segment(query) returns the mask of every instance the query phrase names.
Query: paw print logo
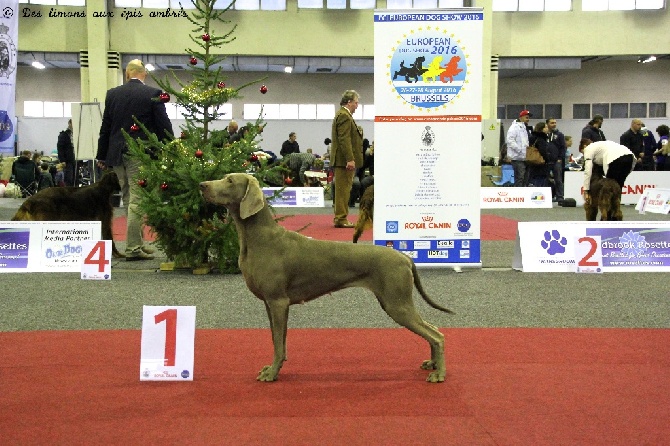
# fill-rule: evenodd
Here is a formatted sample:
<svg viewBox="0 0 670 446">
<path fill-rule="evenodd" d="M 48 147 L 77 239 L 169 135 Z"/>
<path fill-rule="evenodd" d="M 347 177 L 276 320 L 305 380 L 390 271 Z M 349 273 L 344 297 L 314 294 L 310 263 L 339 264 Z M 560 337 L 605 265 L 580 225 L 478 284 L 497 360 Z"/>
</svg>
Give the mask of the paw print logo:
<svg viewBox="0 0 670 446">
<path fill-rule="evenodd" d="M 565 247 L 567 244 L 567 239 L 561 236 L 558 230 L 554 230 L 552 231 L 545 231 L 544 236 L 544 240 L 541 241 L 542 248 L 546 250 L 548 254 L 553 255 L 557 254 L 561 254 L 565 252 Z"/>
</svg>

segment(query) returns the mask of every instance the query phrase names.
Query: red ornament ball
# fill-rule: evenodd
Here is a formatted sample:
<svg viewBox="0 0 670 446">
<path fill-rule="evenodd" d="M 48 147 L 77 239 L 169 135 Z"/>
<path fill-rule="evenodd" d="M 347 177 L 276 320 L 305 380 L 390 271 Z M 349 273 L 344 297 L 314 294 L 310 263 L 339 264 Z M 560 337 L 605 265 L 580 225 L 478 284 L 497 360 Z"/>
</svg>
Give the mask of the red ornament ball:
<svg viewBox="0 0 670 446">
<path fill-rule="evenodd" d="M 206 33 L 201 36 L 202 40 L 206 42 L 210 41 L 210 35 Z"/>
<path fill-rule="evenodd" d="M 258 161 L 258 156 L 254 154 L 252 154 L 250 158 L 251 161 L 253 162 Z"/>
<path fill-rule="evenodd" d="M 164 92 L 163 92 L 159 94 L 159 99 L 162 103 L 166 103 L 170 101 L 170 96 L 168 93 Z"/>
<path fill-rule="evenodd" d="M 168 185 L 166 182 L 163 182 L 160 187 L 162 191 L 163 190 L 167 190 L 169 186 Z"/>
<path fill-rule="evenodd" d="M 267 86 L 263 85 L 259 89 L 262 94 L 266 94 L 268 90 Z"/>
<path fill-rule="evenodd" d="M 131 132 L 135 132 L 139 131 L 140 128 L 139 127 L 137 124 L 132 124 L 130 127 Z"/>
<path fill-rule="evenodd" d="M 196 65 L 198 63 L 198 59 L 194 57 L 191 57 L 189 61 L 191 65 Z"/>
<path fill-rule="evenodd" d="M 138 181 L 138 185 L 143 188 L 147 187 L 147 180 L 145 179 L 141 179 Z"/>
<path fill-rule="evenodd" d="M 223 82 L 218 82 L 217 87 L 223 89 L 221 88 L 225 88 L 226 84 Z"/>
<path fill-rule="evenodd" d="M 285 180 L 285 184 L 290 185 L 292 184 L 293 180 L 289 177 L 288 176 Z"/>
<path fill-rule="evenodd" d="M 204 154 L 202 150 L 198 149 L 199 150 L 196 150 L 194 155 L 195 155 L 196 158 L 202 158 Z"/>
</svg>

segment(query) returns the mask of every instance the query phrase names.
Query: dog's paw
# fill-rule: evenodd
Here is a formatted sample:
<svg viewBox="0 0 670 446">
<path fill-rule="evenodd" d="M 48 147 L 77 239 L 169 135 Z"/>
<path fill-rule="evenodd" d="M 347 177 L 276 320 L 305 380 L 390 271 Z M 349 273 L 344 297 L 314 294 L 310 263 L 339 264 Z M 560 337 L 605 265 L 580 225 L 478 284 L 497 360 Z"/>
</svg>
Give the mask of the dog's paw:
<svg viewBox="0 0 670 446">
<path fill-rule="evenodd" d="M 439 383 L 444 382 L 446 373 L 443 371 L 435 371 L 430 373 L 426 380 L 427 382 L 434 383 Z"/>
<path fill-rule="evenodd" d="M 257 377 L 257 381 L 266 382 L 272 382 L 277 380 L 278 376 L 278 369 L 277 369 L 270 365 L 268 365 L 262 368 Z"/>
<path fill-rule="evenodd" d="M 422 362 L 421 369 L 426 370 L 435 370 L 437 367 L 434 361 L 430 360 L 426 360 Z"/>
<path fill-rule="evenodd" d="M 546 250 L 548 254 L 552 255 L 564 253 L 566 249 L 565 246 L 567 246 L 567 239 L 561 236 L 558 230 L 554 230 L 550 231 L 545 231 L 544 236 L 544 240 L 541 241 L 542 248 Z"/>
</svg>

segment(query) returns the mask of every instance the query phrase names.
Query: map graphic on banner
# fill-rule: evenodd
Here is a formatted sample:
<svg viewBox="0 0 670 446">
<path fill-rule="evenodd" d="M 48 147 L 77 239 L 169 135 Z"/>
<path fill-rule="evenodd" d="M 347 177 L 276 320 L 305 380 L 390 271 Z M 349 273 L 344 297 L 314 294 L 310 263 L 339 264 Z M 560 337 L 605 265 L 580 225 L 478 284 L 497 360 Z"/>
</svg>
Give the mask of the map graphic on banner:
<svg viewBox="0 0 670 446">
<path fill-rule="evenodd" d="M 482 52 L 483 14 L 479 8 L 466 8 L 458 10 L 408 11 L 392 11 L 380 10 L 375 12 L 375 211 L 373 233 L 375 244 L 395 248 L 409 256 L 420 266 L 457 265 L 480 266 L 480 168 L 482 89 Z"/>
</svg>

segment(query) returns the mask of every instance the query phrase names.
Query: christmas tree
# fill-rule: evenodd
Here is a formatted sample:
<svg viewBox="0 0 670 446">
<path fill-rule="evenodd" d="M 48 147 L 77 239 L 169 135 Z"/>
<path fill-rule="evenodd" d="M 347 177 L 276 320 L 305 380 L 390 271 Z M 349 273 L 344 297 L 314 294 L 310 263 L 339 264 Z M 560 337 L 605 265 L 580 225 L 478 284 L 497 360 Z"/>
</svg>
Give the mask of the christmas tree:
<svg viewBox="0 0 670 446">
<path fill-rule="evenodd" d="M 216 267 L 222 272 L 234 273 L 239 271 L 237 263 L 239 252 L 238 240 L 234 225 L 226 219 L 226 209 L 205 202 L 199 192 L 199 182 L 219 179 L 228 173 L 247 172 L 254 174 L 261 182 L 270 176 L 276 176 L 279 168 L 268 166 L 266 159 L 255 154 L 259 150 L 255 139 L 264 126 L 260 119 L 245 126 L 246 133 L 241 139 L 230 144 L 227 129 L 215 130 L 212 122 L 222 117 L 220 107 L 233 98 L 241 97 L 240 91 L 258 81 L 235 88 L 227 86 L 220 68 L 215 68 L 226 56 L 213 53 L 232 40 L 236 25 L 223 35 L 216 35 L 214 23 L 229 24 L 223 17 L 230 7 L 224 10 L 214 10 L 215 0 L 192 0 L 195 10 L 187 16 L 194 28 L 190 37 L 197 49 L 186 49 L 192 80 L 184 84 L 172 71 L 163 79 L 153 78 L 164 91 L 158 99 L 163 102 L 173 100 L 180 106 L 186 123 L 181 128 L 181 132 L 170 141 L 159 141 L 155 135 L 150 135 L 149 141 L 134 140 L 126 135 L 130 153 L 141 162 L 138 184 L 141 194 L 140 212 L 146 215 L 146 222 L 156 234 L 156 243 L 176 265 L 197 269 Z M 268 91 L 264 85 L 260 87 L 261 94 Z"/>
</svg>

